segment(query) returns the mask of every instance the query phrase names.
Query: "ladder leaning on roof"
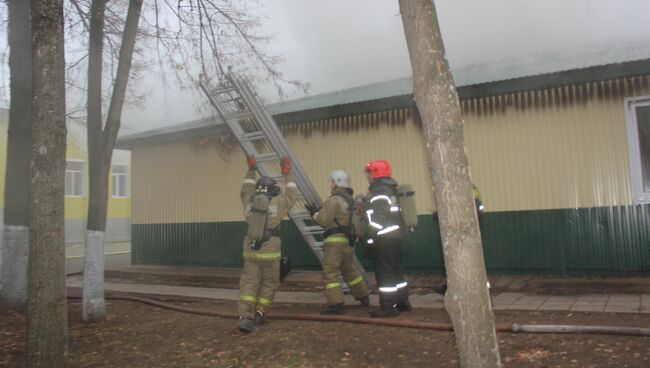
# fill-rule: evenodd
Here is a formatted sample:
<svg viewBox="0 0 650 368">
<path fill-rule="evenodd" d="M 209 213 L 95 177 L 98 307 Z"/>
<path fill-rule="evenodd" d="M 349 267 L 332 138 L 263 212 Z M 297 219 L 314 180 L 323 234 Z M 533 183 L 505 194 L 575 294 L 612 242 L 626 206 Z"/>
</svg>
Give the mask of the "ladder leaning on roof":
<svg viewBox="0 0 650 368">
<path fill-rule="evenodd" d="M 280 181 L 285 178 L 280 172 L 279 161 L 281 157 L 289 156 L 292 163 L 292 172 L 299 190 L 301 194 L 298 199 L 300 208 L 290 210 L 289 216 L 321 264 L 323 257 L 323 228 L 315 223 L 303 205 L 307 203 L 321 207 L 322 203 L 320 197 L 293 153 L 286 142 L 281 132 L 273 118 L 264 106 L 248 81 L 229 73 L 224 80 L 216 89 L 212 89 L 205 80 L 201 79 L 200 86 L 213 106 L 226 123 L 246 154 L 255 156 L 260 174 Z M 364 280 L 368 286 L 373 287 L 360 261 L 355 256 L 355 263 Z"/>
</svg>

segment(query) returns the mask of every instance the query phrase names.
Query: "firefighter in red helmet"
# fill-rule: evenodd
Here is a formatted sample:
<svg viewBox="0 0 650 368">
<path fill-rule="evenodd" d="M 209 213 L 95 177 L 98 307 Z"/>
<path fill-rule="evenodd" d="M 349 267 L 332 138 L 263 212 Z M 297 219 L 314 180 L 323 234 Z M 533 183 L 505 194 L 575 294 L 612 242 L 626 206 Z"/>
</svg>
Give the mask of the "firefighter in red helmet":
<svg viewBox="0 0 650 368">
<path fill-rule="evenodd" d="M 373 253 L 375 264 L 375 275 L 379 291 L 380 303 L 380 308 L 371 312 L 372 317 L 383 318 L 397 315 L 401 311 L 410 311 L 409 290 L 400 268 L 400 261 L 403 243 L 407 235 L 407 231 L 400 213 L 400 208 L 397 199 L 397 188 L 398 184 L 391 176 L 391 170 L 389 162 L 385 160 L 375 160 L 370 162 L 364 167 L 369 184 L 369 192 L 366 198 L 365 205 L 366 219 L 369 232 L 365 240 L 366 244 L 374 249 Z"/>
</svg>

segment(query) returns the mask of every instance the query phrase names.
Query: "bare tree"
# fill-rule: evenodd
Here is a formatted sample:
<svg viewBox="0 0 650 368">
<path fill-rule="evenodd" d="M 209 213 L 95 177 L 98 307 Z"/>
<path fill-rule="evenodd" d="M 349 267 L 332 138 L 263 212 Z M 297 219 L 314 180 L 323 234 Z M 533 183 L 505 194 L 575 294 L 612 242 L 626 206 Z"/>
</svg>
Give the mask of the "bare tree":
<svg viewBox="0 0 650 368">
<path fill-rule="evenodd" d="M 448 281 L 448 290 L 445 297 L 445 306 L 451 318 L 459 351 L 461 367 L 501 367 L 496 336 L 494 318 L 490 300 L 479 227 L 473 197 L 473 191 L 463 137 L 463 120 L 458 97 L 446 57 L 437 17 L 435 6 L 432 0 L 399 0 L 400 9 L 413 72 L 415 101 L 421 117 L 427 144 L 428 164 L 435 190 L 435 199 L 438 210 L 445 263 Z"/>
<path fill-rule="evenodd" d="M 83 320 L 99 320 L 106 316 L 103 282 L 104 264 L 104 238 L 107 214 L 109 174 L 114 146 L 121 123 L 121 117 L 127 86 L 142 4 L 142 0 L 130 0 L 119 56 L 118 67 L 105 125 L 102 124 L 102 54 L 104 39 L 104 24 L 105 0 L 92 0 L 89 41 L 88 86 L 88 113 L 87 140 L 89 164 L 89 198 L 85 252 L 83 296 Z"/>
<path fill-rule="evenodd" d="M 27 323 L 28 367 L 68 367 L 68 329 L 64 253 L 64 183 L 66 155 L 65 78 L 64 74 L 65 66 L 63 30 L 63 9 L 62 0 L 31 0 L 33 103 L 32 136 L 30 170 L 29 262 Z"/>
<path fill-rule="evenodd" d="M 22 0 L 8 0 L 8 21 L 10 55 L 9 59 L 10 77 L 10 91 L 11 97 L 7 144 L 7 160 L 5 182 L 5 194 L 3 245 L 2 291 L 3 301 L 14 308 L 21 309 L 27 305 L 27 277 L 29 242 L 28 222 L 29 218 L 29 170 L 31 138 L 32 101 L 30 3 Z"/>
<path fill-rule="evenodd" d="M 280 91 L 282 86 L 286 84 L 302 87 L 301 82 L 285 80 L 275 68 L 278 58 L 268 56 L 259 48 L 259 43 L 266 41 L 268 37 L 258 36 L 254 30 L 259 24 L 257 18 L 249 15 L 246 7 L 248 3 L 235 3 L 225 0 L 192 0 L 187 4 L 170 0 L 157 0 L 145 8 L 140 28 L 138 24 L 143 0 L 131 0 L 122 38 L 117 67 L 111 78 L 113 88 L 105 123 L 102 124 L 102 81 L 104 77 L 102 69 L 103 47 L 109 39 L 106 34 L 114 34 L 119 12 L 109 7 L 104 0 L 93 0 L 90 6 L 88 69 L 88 143 L 90 187 L 85 256 L 83 295 L 84 299 L 83 320 L 97 320 L 105 317 L 105 308 L 103 282 L 104 262 L 104 237 L 107 216 L 108 186 L 112 152 L 120 126 L 122 109 L 137 35 L 144 43 L 144 47 L 154 44 L 159 66 L 170 68 L 176 72 L 177 80 L 182 87 L 195 87 L 199 75 L 220 79 L 227 71 L 273 80 Z M 85 14 L 83 3 L 72 0 L 82 19 Z M 107 15 L 112 17 L 113 21 L 105 22 Z"/>
<path fill-rule="evenodd" d="M 270 82 L 274 84 L 280 96 L 284 96 L 284 87 L 289 87 L 304 91 L 308 88 L 307 84 L 300 81 L 287 79 L 277 68 L 283 57 L 268 54 L 263 47 L 272 37 L 259 33 L 263 18 L 254 12 L 263 4 L 260 0 L 251 0 L 244 2 L 235 2 L 226 0 L 156 0 L 144 20 L 145 27 L 143 32 L 150 43 L 154 43 L 159 64 L 166 64 L 174 73 L 182 88 L 196 88 L 198 75 L 217 82 L 227 73 L 234 73 L 252 80 Z M 200 100 L 204 99 L 201 93 Z"/>
</svg>

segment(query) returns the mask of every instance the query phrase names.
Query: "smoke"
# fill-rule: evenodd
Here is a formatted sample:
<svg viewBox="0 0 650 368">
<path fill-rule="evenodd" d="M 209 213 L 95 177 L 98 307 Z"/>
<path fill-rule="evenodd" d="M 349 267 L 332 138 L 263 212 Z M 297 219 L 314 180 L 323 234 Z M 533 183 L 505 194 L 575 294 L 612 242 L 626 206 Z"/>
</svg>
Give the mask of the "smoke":
<svg viewBox="0 0 650 368">
<path fill-rule="evenodd" d="M 611 48 L 619 44 L 637 41 L 650 43 L 650 23 L 646 20 L 650 11 L 650 2 L 646 0 L 570 0 L 523 1 L 519 0 L 438 0 L 436 4 L 448 58 L 453 69 L 480 63 L 497 63 L 507 59 L 509 63 L 562 56 L 586 54 Z M 270 52 L 284 55 L 283 71 L 288 79 L 299 79 L 311 84 L 310 95 L 411 75 L 410 67 L 397 0 L 287 0 L 282 1 L 268 1 L 258 11 L 267 18 L 263 26 L 267 33 L 274 35 L 274 41 L 268 45 Z M 172 103 L 162 101 L 162 92 L 152 93 L 146 110 L 139 112 L 130 111 L 125 117 L 126 125 L 139 130 L 191 120 L 199 117 L 195 106 L 206 102 L 171 90 L 169 99 Z M 260 86 L 259 91 L 270 102 L 278 100 L 271 86 Z M 289 98 L 302 97 L 299 93 L 287 90 Z"/>
</svg>

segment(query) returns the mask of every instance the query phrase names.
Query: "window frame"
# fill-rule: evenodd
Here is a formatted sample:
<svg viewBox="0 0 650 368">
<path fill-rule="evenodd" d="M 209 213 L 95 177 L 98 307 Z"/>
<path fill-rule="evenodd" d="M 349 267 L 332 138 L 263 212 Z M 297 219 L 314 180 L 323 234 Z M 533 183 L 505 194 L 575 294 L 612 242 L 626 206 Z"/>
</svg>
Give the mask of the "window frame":
<svg viewBox="0 0 650 368">
<path fill-rule="evenodd" d="M 65 178 L 66 180 L 68 176 L 68 172 L 80 173 L 80 181 L 79 185 L 80 189 L 80 194 L 68 194 L 67 191 L 68 186 L 66 181 L 64 189 L 65 197 L 81 198 L 85 197 L 85 191 L 86 193 L 85 184 L 85 178 L 86 162 L 81 159 L 66 159 Z M 69 170 L 68 162 L 83 163 L 81 170 Z M 76 186 L 73 187 L 76 188 Z"/>
<path fill-rule="evenodd" d="M 650 95 L 638 96 L 625 98 L 625 112 L 627 136 L 632 192 L 632 199 L 634 205 L 650 203 L 650 191 L 644 191 L 643 174 L 638 131 L 638 125 L 636 108 L 650 106 Z"/>
<path fill-rule="evenodd" d="M 125 164 L 114 164 L 111 168 L 111 197 L 113 198 L 120 199 L 129 198 L 129 166 Z M 115 194 L 115 184 L 117 183 L 119 187 L 119 179 L 115 180 L 115 178 L 120 176 L 124 176 L 125 180 L 124 181 L 124 195 L 120 195 L 120 193 Z M 125 173 L 116 173 L 115 170 L 116 167 L 120 167 L 124 168 Z M 122 189 L 121 187 L 118 189 Z"/>
</svg>

